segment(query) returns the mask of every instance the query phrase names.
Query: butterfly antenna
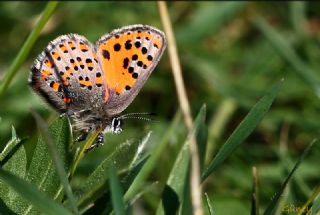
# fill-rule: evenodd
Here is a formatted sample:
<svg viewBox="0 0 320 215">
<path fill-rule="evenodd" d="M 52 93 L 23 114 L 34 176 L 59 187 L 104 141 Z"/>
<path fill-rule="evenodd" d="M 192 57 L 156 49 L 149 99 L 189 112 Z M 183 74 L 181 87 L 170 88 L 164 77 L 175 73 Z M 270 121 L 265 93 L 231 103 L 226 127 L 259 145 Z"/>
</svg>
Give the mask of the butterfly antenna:
<svg viewBox="0 0 320 215">
<path fill-rule="evenodd" d="M 146 112 L 144 113 L 131 113 L 125 114 L 119 117 L 119 119 L 138 119 L 148 121 L 157 121 L 152 118 L 145 117 L 143 117 L 147 115 L 149 116 L 153 116 L 157 115 L 154 113 L 150 113 Z"/>
<path fill-rule="evenodd" d="M 128 113 L 120 116 L 120 118 L 122 118 L 126 117 L 127 118 L 129 116 L 139 116 L 143 115 L 154 116 L 158 115 L 156 113 L 148 112 L 141 112 L 143 113 L 139 112 L 141 113 Z"/>
<path fill-rule="evenodd" d="M 148 121 L 153 121 L 151 120 L 153 119 L 144 117 L 136 116 L 127 116 L 129 117 L 124 117 L 120 119 L 138 119 Z"/>
</svg>

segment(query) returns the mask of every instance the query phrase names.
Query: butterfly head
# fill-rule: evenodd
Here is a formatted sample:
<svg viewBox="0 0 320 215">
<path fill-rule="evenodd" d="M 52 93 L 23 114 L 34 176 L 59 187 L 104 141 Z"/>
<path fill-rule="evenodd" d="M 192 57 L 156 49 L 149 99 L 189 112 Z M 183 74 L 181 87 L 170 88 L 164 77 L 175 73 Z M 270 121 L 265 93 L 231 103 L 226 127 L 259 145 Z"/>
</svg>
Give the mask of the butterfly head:
<svg viewBox="0 0 320 215">
<path fill-rule="evenodd" d="M 112 118 L 111 123 L 109 123 L 104 130 L 104 133 L 107 133 L 120 134 L 123 130 L 122 126 L 123 128 L 124 120 L 127 119 L 136 119 L 150 121 L 154 120 L 152 118 L 144 117 L 145 115 L 152 116 L 156 114 L 152 113 L 129 113 L 127 114 L 126 114 L 118 116 Z"/>
<path fill-rule="evenodd" d="M 123 123 L 123 119 L 120 117 L 116 117 L 112 119 L 111 126 L 111 132 L 115 134 L 119 134 L 124 130 L 122 129 Z"/>
</svg>

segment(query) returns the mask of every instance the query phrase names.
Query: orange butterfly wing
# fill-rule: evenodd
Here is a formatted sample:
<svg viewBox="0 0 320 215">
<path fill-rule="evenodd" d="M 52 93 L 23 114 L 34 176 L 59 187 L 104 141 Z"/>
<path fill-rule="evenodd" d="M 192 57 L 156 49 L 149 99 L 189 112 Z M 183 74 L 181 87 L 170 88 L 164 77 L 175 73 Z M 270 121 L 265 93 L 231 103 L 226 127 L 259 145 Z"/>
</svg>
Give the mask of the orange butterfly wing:
<svg viewBox="0 0 320 215">
<path fill-rule="evenodd" d="M 104 108 L 108 115 L 116 115 L 122 112 L 132 102 L 159 61 L 166 46 L 166 40 L 164 34 L 160 31 L 150 26 L 142 25 L 131 25 L 114 31 L 104 36 L 96 42 L 96 46 L 97 58 L 104 76 L 106 92 L 104 94 L 106 103 Z"/>
</svg>

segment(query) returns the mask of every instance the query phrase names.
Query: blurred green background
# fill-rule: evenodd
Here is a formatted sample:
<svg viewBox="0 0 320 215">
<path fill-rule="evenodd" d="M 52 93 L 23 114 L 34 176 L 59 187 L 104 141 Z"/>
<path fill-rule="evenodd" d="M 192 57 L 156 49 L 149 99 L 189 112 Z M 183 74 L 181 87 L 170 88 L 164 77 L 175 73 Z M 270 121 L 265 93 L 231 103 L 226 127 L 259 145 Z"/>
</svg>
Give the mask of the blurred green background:
<svg viewBox="0 0 320 215">
<path fill-rule="evenodd" d="M 258 170 L 261 206 L 266 205 L 283 180 L 292 164 L 284 161 L 284 157 L 294 161 L 310 141 L 319 136 L 320 130 L 320 2 L 206 2 L 167 2 L 177 42 L 186 88 L 192 111 L 193 118 L 205 102 L 207 106 L 207 119 L 209 138 L 207 155 L 209 161 L 252 107 L 273 84 L 284 78 L 284 84 L 271 109 L 258 127 L 226 163 L 204 183 L 203 191 L 207 193 L 213 203 L 216 214 L 249 214 L 251 205 L 252 176 L 251 171 L 252 166 L 256 166 Z M 36 109 L 49 123 L 59 115 L 40 99 L 27 85 L 27 79 L 35 57 L 43 50 L 50 41 L 62 34 L 73 33 L 83 35 L 93 42 L 106 33 L 116 28 L 132 24 L 148 24 L 163 30 L 156 2 L 136 2 L 61 2 L 40 36 L 27 59 L 0 100 L 0 147 L 4 147 L 11 137 L 11 127 L 14 126 L 20 138 L 27 138 L 26 147 L 31 149 L 38 131 L 30 111 L 31 107 Z M 164 135 L 179 110 L 179 106 L 167 51 L 138 96 L 125 112 L 157 112 L 157 122 L 150 123 L 143 121 L 129 120 L 125 122 L 124 131 L 121 135 L 107 135 L 104 146 L 88 154 L 81 164 L 72 183 L 76 187 L 116 145 L 129 139 L 139 139 L 149 131 L 153 131 L 147 148 L 154 148 Z M 0 81 L 3 78 L 27 37 L 32 30 L 46 2 L 20 2 L 0 2 Z M 160 182 L 134 204 L 137 210 L 144 214 L 151 214 L 156 210 L 162 190 L 179 149 L 187 133 L 181 117 L 174 133 L 170 137 L 168 146 L 148 180 Z M 292 181 L 288 203 L 301 207 L 319 182 L 320 174 L 320 147 L 317 143 L 311 153 L 302 164 Z"/>
</svg>

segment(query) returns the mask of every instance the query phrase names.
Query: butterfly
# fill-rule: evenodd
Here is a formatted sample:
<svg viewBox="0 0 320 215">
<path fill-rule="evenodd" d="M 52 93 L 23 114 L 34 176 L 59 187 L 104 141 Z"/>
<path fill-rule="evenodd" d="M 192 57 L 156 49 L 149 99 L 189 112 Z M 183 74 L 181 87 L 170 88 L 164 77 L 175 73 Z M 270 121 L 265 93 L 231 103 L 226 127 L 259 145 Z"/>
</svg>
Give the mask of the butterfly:
<svg viewBox="0 0 320 215">
<path fill-rule="evenodd" d="M 167 42 L 164 33 L 158 29 L 151 26 L 138 24 L 126 26 L 115 30 L 102 36 L 94 45 L 84 37 L 77 34 L 69 34 L 60 36 L 53 40 L 37 58 L 31 68 L 31 72 L 29 78 L 29 84 L 35 92 L 42 97 L 61 114 L 65 115 L 71 119 L 73 129 L 79 131 L 80 135 L 77 140 L 80 141 L 85 139 L 88 133 L 100 129 L 101 131 L 98 136 L 96 141 L 92 147 L 102 145 L 104 141 L 104 134 L 109 132 L 117 134 L 122 132 L 123 119 L 131 114 L 121 114 L 131 103 L 137 95 L 158 63 L 166 47 Z"/>
</svg>

